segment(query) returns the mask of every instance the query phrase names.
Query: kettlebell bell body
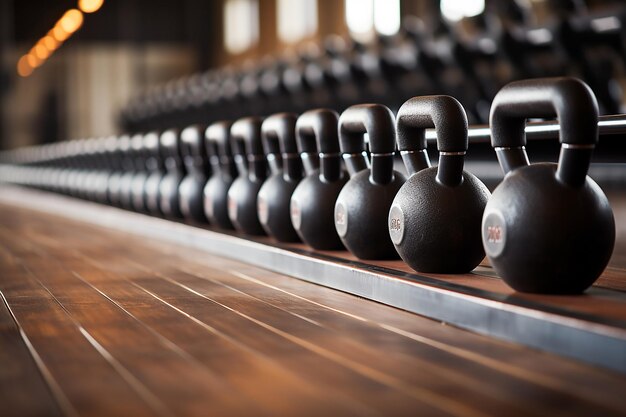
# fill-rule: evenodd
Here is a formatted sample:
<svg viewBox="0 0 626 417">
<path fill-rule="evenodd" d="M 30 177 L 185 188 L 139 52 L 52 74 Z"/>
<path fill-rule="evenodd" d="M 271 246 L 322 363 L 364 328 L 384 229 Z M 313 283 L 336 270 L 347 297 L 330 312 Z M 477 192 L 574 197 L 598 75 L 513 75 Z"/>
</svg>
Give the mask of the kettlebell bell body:
<svg viewBox="0 0 626 417">
<path fill-rule="evenodd" d="M 141 157 L 138 154 L 136 144 L 142 140 L 141 134 L 135 134 L 130 139 L 128 149 L 125 155 L 127 168 L 120 178 L 119 187 L 119 199 L 121 208 L 132 209 L 132 185 L 134 177 L 138 173 L 137 160 Z"/>
<path fill-rule="evenodd" d="M 176 218 L 182 218 L 182 213 L 180 210 L 178 189 L 185 175 L 183 168 L 180 150 L 180 132 L 176 129 L 170 129 L 162 133 L 160 137 L 161 150 L 164 158 L 164 164 L 166 173 L 159 185 L 159 206 L 164 216 Z"/>
<path fill-rule="evenodd" d="M 232 229 L 234 228 L 228 214 L 228 191 L 232 184 L 237 173 L 233 160 L 230 143 L 230 131 L 232 123 L 225 121 L 212 123 L 205 131 L 205 146 L 209 162 L 211 166 L 212 175 L 204 187 L 204 211 L 210 223 L 225 229 Z"/>
<path fill-rule="evenodd" d="M 393 113 L 386 107 L 375 103 L 353 106 L 344 111 L 339 120 L 339 131 L 340 149 L 351 177 L 338 195 L 334 211 L 335 226 L 338 234 L 347 249 L 360 259 L 396 259 L 398 255 L 390 238 L 387 228 L 387 219 L 390 207 L 397 192 L 405 181 L 404 175 L 393 170 L 393 160 L 395 149 L 395 130 Z M 371 162 L 364 156 L 365 148 L 364 134 L 368 134 L 371 156 Z"/>
<path fill-rule="evenodd" d="M 300 240 L 290 220 L 290 203 L 292 195 L 302 177 L 302 166 L 297 149 L 295 135 L 296 115 L 289 113 L 280 113 L 269 117 L 262 123 L 262 141 L 271 174 L 265 181 L 259 191 L 257 202 L 257 210 L 260 221 L 266 233 L 281 242 L 296 242 Z"/>
<path fill-rule="evenodd" d="M 144 188 L 149 175 L 146 166 L 146 154 L 144 146 L 144 135 L 139 135 L 133 136 L 131 146 L 135 155 L 135 168 L 136 170 L 130 185 L 130 205 L 132 209 L 138 212 L 144 212 L 147 210 L 144 196 Z"/>
<path fill-rule="evenodd" d="M 160 139 L 159 133 L 155 132 L 148 132 L 143 139 L 143 144 L 146 154 L 146 167 L 148 171 L 148 175 L 144 187 L 144 199 L 147 211 L 151 214 L 157 216 L 162 215 L 160 208 L 160 197 L 159 192 L 160 184 L 165 174 L 161 152 Z"/>
<path fill-rule="evenodd" d="M 116 142 L 112 151 L 116 161 L 115 170 L 108 179 L 107 191 L 109 203 L 114 206 L 121 207 L 121 180 L 125 173 L 132 169 L 132 164 L 127 154 L 130 148 L 130 137 L 127 135 L 123 135 L 116 138 Z M 70 181 L 68 177 L 68 185 Z"/>
<path fill-rule="evenodd" d="M 482 223 L 482 238 L 486 253 L 496 272 L 515 290 L 524 292 L 562 294 L 580 293 L 592 285 L 605 268 L 612 253 L 615 237 L 615 222 L 608 200 L 600 188 L 587 174 L 592 152 L 598 139 L 598 109 L 595 97 L 587 85 L 575 78 L 548 78 L 513 82 L 502 88 L 495 98 L 491 110 L 492 143 L 505 176 L 494 192 L 485 210 Z M 526 141 L 524 130 L 526 117 L 553 117 L 555 114 L 560 122 L 560 141 L 562 145 L 558 164 L 548 163 L 529 164 L 525 149 Z"/>
<path fill-rule="evenodd" d="M 205 128 L 198 125 L 194 125 L 186 128 L 181 132 L 181 150 L 183 159 L 183 163 L 186 168 L 187 174 L 182 181 L 179 187 L 179 197 L 180 211 L 186 219 L 198 222 L 206 223 L 207 219 L 204 214 L 203 199 L 203 190 L 208 179 L 209 170 L 205 152 L 203 135 Z"/>
<path fill-rule="evenodd" d="M 398 253 L 407 264 L 417 271 L 436 273 L 466 273 L 475 268 L 485 256 L 482 244 L 480 231 L 482 215 L 490 194 L 486 186 L 472 174 L 463 170 L 465 156 L 468 146 L 468 124 L 465 110 L 457 100 L 449 96 L 425 96 L 409 99 L 398 111 L 397 122 L 398 146 L 410 176 L 398 192 L 390 209 L 388 221 L 389 233 Z M 424 129 L 432 127 L 436 129 L 439 154 L 439 167 L 430 167 Z"/>
<path fill-rule="evenodd" d="M 251 117 L 237 120 L 231 128 L 231 146 L 238 172 L 238 176 L 234 181 L 228 192 L 228 209 L 229 217 L 236 230 L 246 234 L 255 235 L 264 235 L 265 233 L 257 215 L 257 199 L 258 193 L 267 175 L 267 166 L 263 152 L 261 136 L 261 129 L 262 119 L 258 117 Z"/>
<path fill-rule="evenodd" d="M 290 202 L 290 215 L 292 224 L 301 239 L 312 248 L 320 250 L 335 250 L 344 248 L 334 225 L 334 206 L 339 194 L 349 177 L 342 167 L 338 135 L 338 114 L 332 110 L 326 109 L 317 109 L 306 112 L 299 117 L 296 123 L 296 138 L 299 151 L 305 172 L 305 176 L 293 192 Z"/>
</svg>

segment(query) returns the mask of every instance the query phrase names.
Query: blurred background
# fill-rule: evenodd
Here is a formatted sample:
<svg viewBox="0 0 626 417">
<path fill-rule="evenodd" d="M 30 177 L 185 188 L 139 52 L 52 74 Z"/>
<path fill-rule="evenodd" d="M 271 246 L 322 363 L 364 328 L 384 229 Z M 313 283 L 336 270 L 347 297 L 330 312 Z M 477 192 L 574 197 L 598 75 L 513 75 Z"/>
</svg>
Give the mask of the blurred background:
<svg viewBox="0 0 626 417">
<path fill-rule="evenodd" d="M 535 76 L 574 75 L 585 79 L 599 98 L 602 114 L 622 113 L 626 49 L 626 22 L 624 1 L 589 0 L 144 0 L 0 0 L 0 149 L 58 141 L 180 126 L 254 114 L 263 115 L 278 111 L 301 111 L 314 107 L 327 106 L 339 111 L 356 102 L 377 101 L 396 109 L 406 99 L 419 94 L 447 93 L 455 96 L 466 106 L 472 123 L 485 123 L 494 92 L 510 80 Z"/>
</svg>

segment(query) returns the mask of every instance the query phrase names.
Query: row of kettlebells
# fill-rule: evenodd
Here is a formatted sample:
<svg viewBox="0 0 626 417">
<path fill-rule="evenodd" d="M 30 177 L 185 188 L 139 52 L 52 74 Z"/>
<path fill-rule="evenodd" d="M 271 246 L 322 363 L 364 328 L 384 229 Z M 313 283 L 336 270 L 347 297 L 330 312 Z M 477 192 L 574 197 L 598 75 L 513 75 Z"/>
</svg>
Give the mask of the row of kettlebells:
<svg viewBox="0 0 626 417">
<path fill-rule="evenodd" d="M 234 122 L 217 122 L 205 129 L 195 126 L 182 130 L 103 140 L 105 152 L 89 146 L 68 158 L 43 158 L 71 169 L 40 173 L 48 188 L 141 211 L 208 222 L 214 225 L 252 235 L 267 234 L 282 242 L 302 241 L 318 251 L 346 248 L 360 259 L 390 259 L 399 256 L 416 271 L 432 273 L 464 273 L 473 270 L 487 255 L 497 274 L 518 291 L 549 293 L 578 293 L 589 287 L 605 269 L 614 246 L 615 228 L 612 210 L 602 190 L 587 175 L 592 151 L 598 139 L 596 98 L 586 84 L 574 78 L 552 78 L 511 82 L 496 95 L 491 110 L 492 144 L 506 177 L 492 194 L 478 178 L 463 169 L 468 145 L 468 126 L 465 110 L 454 97 L 438 95 L 411 98 L 400 108 L 396 117 L 382 104 L 366 104 L 349 107 L 340 116 L 332 110 L 318 109 L 298 115 L 283 113 L 263 119 L 251 116 Z M 525 119 L 556 117 L 560 121 L 561 152 L 558 164 L 544 163 L 529 164 L 525 149 Z M 440 162 L 431 168 L 424 134 L 427 128 L 435 128 Z M 399 150 L 409 178 L 394 170 L 394 154 Z"/>
</svg>

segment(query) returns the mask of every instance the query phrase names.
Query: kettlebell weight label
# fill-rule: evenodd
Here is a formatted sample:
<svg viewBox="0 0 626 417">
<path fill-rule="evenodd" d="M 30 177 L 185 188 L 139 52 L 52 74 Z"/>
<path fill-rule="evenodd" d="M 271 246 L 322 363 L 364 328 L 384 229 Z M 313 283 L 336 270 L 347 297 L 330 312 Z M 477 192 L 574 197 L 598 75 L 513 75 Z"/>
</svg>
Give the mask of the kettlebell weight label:
<svg viewBox="0 0 626 417">
<path fill-rule="evenodd" d="M 487 229 L 487 238 L 488 242 L 493 243 L 501 243 L 502 241 L 501 237 L 502 233 L 502 228 L 499 226 L 488 226 Z"/>
<path fill-rule="evenodd" d="M 293 199 L 292 198 L 290 205 L 290 212 L 291 220 L 293 225 L 296 230 L 300 230 L 301 224 L 301 213 L 300 206 L 297 200 Z"/>
<path fill-rule="evenodd" d="M 482 231 L 484 247 L 486 254 L 491 257 L 497 257 L 503 252 L 506 242 L 506 228 L 504 219 L 501 213 L 496 211 L 493 211 L 486 214 L 483 220 Z"/>
<path fill-rule="evenodd" d="M 338 202 L 335 207 L 335 224 L 337 232 L 341 237 L 345 237 L 347 232 L 348 224 L 348 217 L 346 208 L 343 203 Z"/>
<path fill-rule="evenodd" d="M 204 202 L 207 213 L 209 217 L 213 217 L 214 216 L 214 212 L 213 201 L 211 197 L 205 196 L 205 198 Z"/>
<path fill-rule="evenodd" d="M 264 225 L 267 225 L 269 215 L 267 202 L 263 196 L 259 195 L 257 199 L 257 209 L 260 222 Z"/>
<path fill-rule="evenodd" d="M 399 206 L 394 205 L 391 209 L 389 215 L 388 220 L 388 224 L 390 237 L 393 243 L 397 245 L 401 243 L 403 239 L 404 235 L 404 214 L 402 210 Z"/>
<path fill-rule="evenodd" d="M 237 205 L 236 201 L 229 196 L 228 197 L 228 212 L 230 219 L 234 220 L 237 219 Z"/>
</svg>

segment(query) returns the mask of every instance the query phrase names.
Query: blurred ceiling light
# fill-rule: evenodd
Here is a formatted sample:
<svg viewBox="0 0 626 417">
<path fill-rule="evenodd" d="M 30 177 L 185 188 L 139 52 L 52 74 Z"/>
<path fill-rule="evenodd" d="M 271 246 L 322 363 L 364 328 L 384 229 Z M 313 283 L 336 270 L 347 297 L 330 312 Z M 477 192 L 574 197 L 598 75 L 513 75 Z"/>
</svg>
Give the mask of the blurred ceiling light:
<svg viewBox="0 0 626 417">
<path fill-rule="evenodd" d="M 26 58 L 29 66 L 34 69 L 35 68 L 39 66 L 41 62 L 34 54 L 30 53 L 26 55 Z"/>
<path fill-rule="evenodd" d="M 91 13 L 95 12 L 101 8 L 103 4 L 104 0 L 79 0 L 78 2 L 78 6 L 81 11 L 85 13 Z"/>
<path fill-rule="evenodd" d="M 83 22 L 83 14 L 79 10 L 75 9 L 69 9 L 63 16 L 59 21 L 58 24 L 61 28 L 69 34 L 73 33 L 80 28 Z"/>
<path fill-rule="evenodd" d="M 53 36 L 58 42 L 62 42 L 69 38 L 70 34 L 70 33 L 66 32 L 60 25 L 56 25 L 51 31 Z"/>
<path fill-rule="evenodd" d="M 19 60 L 17 64 L 17 73 L 22 77 L 26 77 L 30 75 L 32 73 L 33 69 L 31 65 L 29 63 L 26 54 L 19 59 Z"/>
<path fill-rule="evenodd" d="M 400 29 L 401 23 L 400 0 L 375 0 L 374 5 L 374 25 L 377 32 L 383 35 L 391 36 L 397 33 Z"/>
<path fill-rule="evenodd" d="M 476 16 L 484 12 L 485 6 L 485 0 L 441 0 L 440 7 L 441 12 L 445 18 L 451 21 L 458 21 L 466 17 Z"/>
<path fill-rule="evenodd" d="M 70 9 L 58 20 L 53 28 L 43 37 L 36 43 L 29 53 L 20 58 L 17 64 L 17 71 L 19 75 L 25 77 L 29 75 L 33 70 L 39 66 L 59 47 L 61 43 L 67 39 L 82 26 L 84 20 L 82 11 L 76 9 Z M 79 7 L 86 12 L 96 12 L 102 5 L 104 0 L 79 0 Z"/>
<path fill-rule="evenodd" d="M 44 60 L 47 59 L 50 54 L 50 51 L 43 45 L 38 43 L 34 48 L 35 52 L 35 54 L 40 60 Z"/>
<path fill-rule="evenodd" d="M 278 35 L 280 40 L 286 43 L 293 43 L 299 41 L 315 34 L 317 30 L 318 22 L 317 0 L 278 0 L 277 5 Z"/>
<path fill-rule="evenodd" d="M 59 43 L 54 37 L 50 35 L 46 35 L 39 41 L 51 52 L 57 49 L 59 45 Z"/>
<path fill-rule="evenodd" d="M 259 38 L 259 21 L 258 0 L 227 0 L 224 6 L 224 40 L 226 50 L 232 54 L 236 54 L 244 52 L 257 43 Z"/>
</svg>

